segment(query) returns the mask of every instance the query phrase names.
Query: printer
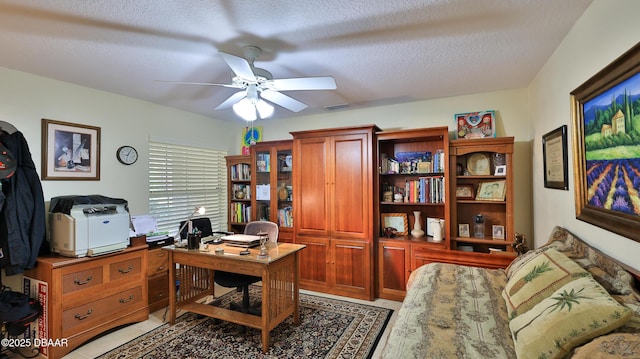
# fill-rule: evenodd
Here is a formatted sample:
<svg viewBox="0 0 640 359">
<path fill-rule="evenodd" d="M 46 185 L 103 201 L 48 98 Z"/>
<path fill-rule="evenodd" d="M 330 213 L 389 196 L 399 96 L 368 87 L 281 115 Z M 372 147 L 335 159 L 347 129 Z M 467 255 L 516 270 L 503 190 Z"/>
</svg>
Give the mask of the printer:
<svg viewBox="0 0 640 359">
<path fill-rule="evenodd" d="M 49 234 L 51 251 L 64 256 L 73 257 L 97 256 L 123 250 L 129 245 L 129 228 L 130 218 L 128 210 L 128 204 L 126 200 L 95 195 L 87 196 L 63 196 L 51 198 L 49 212 Z"/>
</svg>

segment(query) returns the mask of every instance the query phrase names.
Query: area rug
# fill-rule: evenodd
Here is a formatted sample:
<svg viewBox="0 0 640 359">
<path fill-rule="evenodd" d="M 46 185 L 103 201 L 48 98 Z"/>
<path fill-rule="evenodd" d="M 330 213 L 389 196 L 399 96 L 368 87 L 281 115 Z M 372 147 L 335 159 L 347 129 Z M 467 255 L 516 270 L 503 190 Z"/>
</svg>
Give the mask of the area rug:
<svg viewBox="0 0 640 359">
<path fill-rule="evenodd" d="M 243 328 L 237 324 L 220 321 L 190 313 L 181 314 L 172 327 L 167 323 L 131 341 L 100 356 L 100 359 L 142 358 L 146 359 L 175 358 L 234 358 L 359 358 L 371 358 L 393 311 L 389 309 L 300 293 L 300 312 L 301 322 L 299 326 L 293 325 L 293 319 L 289 317 L 270 332 L 270 350 L 264 355 L 261 350 L 261 331 L 247 327 L 245 333 L 241 333 Z M 231 291 L 215 301 L 214 305 L 228 306 L 229 301 L 240 301 L 242 293 Z M 259 294 L 259 287 L 251 286 L 252 298 Z"/>
</svg>

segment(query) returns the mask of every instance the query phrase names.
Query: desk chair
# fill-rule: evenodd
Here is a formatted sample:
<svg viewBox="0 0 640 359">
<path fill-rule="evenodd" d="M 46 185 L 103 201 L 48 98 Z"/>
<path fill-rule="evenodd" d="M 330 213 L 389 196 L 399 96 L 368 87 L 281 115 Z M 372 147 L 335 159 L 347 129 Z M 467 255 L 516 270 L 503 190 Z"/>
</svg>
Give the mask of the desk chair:
<svg viewBox="0 0 640 359">
<path fill-rule="evenodd" d="M 214 276 L 214 280 L 218 285 L 229 288 L 235 287 L 243 291 L 243 300 L 241 305 L 235 303 L 231 303 L 231 309 L 235 310 L 239 310 L 245 313 L 250 313 L 251 309 L 249 294 L 249 285 L 261 281 L 261 277 L 247 275 L 221 271 L 215 271 Z M 268 221 L 254 221 L 248 223 L 245 227 L 244 234 L 255 235 L 261 232 L 266 232 L 269 238 L 269 242 L 273 243 L 277 243 L 279 231 L 278 226 L 276 223 Z M 260 315 L 261 314 L 259 310 L 255 310 L 252 314 Z"/>
<path fill-rule="evenodd" d="M 192 228 L 196 228 L 203 233 L 200 237 L 204 238 L 212 235 L 212 225 L 210 219 L 207 217 L 202 217 L 200 218 L 195 218 L 191 219 L 192 224 Z M 185 226 L 179 234 L 181 239 L 187 239 L 188 226 Z M 186 221 L 181 221 L 178 228 L 182 228 L 182 227 Z"/>
</svg>

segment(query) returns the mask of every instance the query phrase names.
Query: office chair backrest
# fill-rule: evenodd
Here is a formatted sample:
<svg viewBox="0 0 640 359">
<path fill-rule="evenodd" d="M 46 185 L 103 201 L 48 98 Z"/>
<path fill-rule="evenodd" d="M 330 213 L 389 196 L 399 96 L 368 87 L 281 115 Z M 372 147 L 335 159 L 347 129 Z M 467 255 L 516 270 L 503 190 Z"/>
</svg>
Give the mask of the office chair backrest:
<svg viewBox="0 0 640 359">
<path fill-rule="evenodd" d="M 269 242 L 277 243 L 279 231 L 278 225 L 276 223 L 268 221 L 253 221 L 248 223 L 245 227 L 244 234 L 256 235 L 261 232 L 268 232 Z"/>
<path fill-rule="evenodd" d="M 191 219 L 192 223 L 192 228 L 196 228 L 202 232 L 202 238 L 207 237 L 212 235 L 212 225 L 210 219 L 207 217 L 202 217 L 200 218 L 195 218 Z M 180 238 L 185 239 L 187 238 L 188 225 L 180 232 Z M 179 227 L 180 229 L 184 225 L 185 221 L 181 221 Z"/>
</svg>

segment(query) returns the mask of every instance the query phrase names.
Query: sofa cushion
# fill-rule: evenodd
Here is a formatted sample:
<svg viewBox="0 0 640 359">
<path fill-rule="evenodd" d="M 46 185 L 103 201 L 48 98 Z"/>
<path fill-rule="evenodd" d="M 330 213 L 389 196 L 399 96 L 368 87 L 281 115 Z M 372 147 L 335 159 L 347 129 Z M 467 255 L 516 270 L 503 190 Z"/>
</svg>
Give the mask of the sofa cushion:
<svg viewBox="0 0 640 359">
<path fill-rule="evenodd" d="M 593 338 L 610 332 L 624 324 L 632 315 L 631 311 L 614 300 L 601 285 L 590 276 L 571 281 L 526 312 L 513 319 L 509 324 L 515 346 L 518 359 L 535 358 L 561 358 L 570 353 L 577 346 L 584 343 Z"/>
<path fill-rule="evenodd" d="M 552 231 L 547 243 L 541 248 L 552 247 L 569 257 L 590 273 L 610 294 L 616 294 L 627 295 L 635 292 L 633 278 L 630 273 L 612 259 L 607 257 L 597 250 L 587 244 L 569 231 L 557 225 Z"/>
<path fill-rule="evenodd" d="M 555 291 L 567 283 L 581 277 L 589 276 L 589 274 L 577 264 L 566 256 L 551 247 L 550 249 L 543 251 L 532 257 L 525 263 L 516 270 L 508 280 L 502 295 L 506 302 L 509 315 L 510 318 L 514 318 L 532 308 Z"/>
</svg>

